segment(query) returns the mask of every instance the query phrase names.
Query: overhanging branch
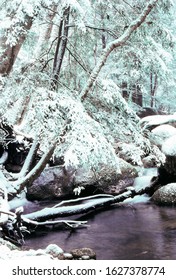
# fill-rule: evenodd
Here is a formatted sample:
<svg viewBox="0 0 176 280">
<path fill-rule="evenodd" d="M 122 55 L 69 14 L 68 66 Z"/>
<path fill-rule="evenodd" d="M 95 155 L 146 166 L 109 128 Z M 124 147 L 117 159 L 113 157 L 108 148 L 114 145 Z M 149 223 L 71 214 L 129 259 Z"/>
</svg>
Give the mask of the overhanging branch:
<svg viewBox="0 0 176 280">
<path fill-rule="evenodd" d="M 109 43 L 105 49 L 104 49 L 102 54 L 97 64 L 93 70 L 89 78 L 87 83 L 83 89 L 80 95 L 81 101 L 83 102 L 85 98 L 86 98 L 89 91 L 92 87 L 97 78 L 99 73 L 106 62 L 107 59 L 109 55 L 115 48 L 123 46 L 130 37 L 134 31 L 138 29 L 144 21 L 156 4 L 158 0 L 150 0 L 148 4 L 146 6 L 143 11 L 137 19 L 132 22 L 121 36 L 117 39 Z"/>
</svg>

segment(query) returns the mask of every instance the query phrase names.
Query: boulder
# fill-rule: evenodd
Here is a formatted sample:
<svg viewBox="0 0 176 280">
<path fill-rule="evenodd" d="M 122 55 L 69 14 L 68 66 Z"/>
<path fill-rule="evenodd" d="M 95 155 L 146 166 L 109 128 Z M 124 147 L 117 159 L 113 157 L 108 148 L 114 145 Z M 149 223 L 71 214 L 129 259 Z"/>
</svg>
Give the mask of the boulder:
<svg viewBox="0 0 176 280">
<path fill-rule="evenodd" d="M 89 259 L 95 259 L 96 259 L 96 253 L 90 248 L 81 248 L 79 249 L 74 249 L 71 251 L 71 255 L 72 254 L 74 259 L 88 259 L 88 258 L 85 257 L 89 257 Z"/>
<path fill-rule="evenodd" d="M 168 124 L 162 124 L 164 125 L 159 125 L 159 126 L 151 130 L 150 138 L 151 142 L 159 147 L 161 147 L 164 141 L 170 138 L 171 136 L 176 135 L 176 128 Z"/>
<path fill-rule="evenodd" d="M 27 199 L 32 200 L 46 200 L 56 198 L 62 198 L 66 196 L 73 195 L 73 189 L 79 187 L 82 189 L 82 193 L 86 195 L 91 194 L 96 192 L 100 192 L 109 193 L 109 187 L 119 185 L 125 187 L 133 184 L 133 180 L 129 182 L 129 178 L 135 178 L 137 175 L 137 171 L 135 167 L 121 159 L 119 159 L 119 163 L 121 171 L 121 175 L 119 172 L 114 166 L 114 169 L 106 165 L 102 166 L 102 168 L 98 171 L 89 170 L 84 168 L 78 168 L 77 170 L 69 169 L 65 170 L 63 166 L 55 166 L 46 168 L 38 178 L 34 181 L 32 185 L 27 188 Z"/>
<path fill-rule="evenodd" d="M 61 249 L 63 248 L 61 248 L 55 244 L 50 244 L 46 247 L 45 252 L 46 254 L 50 254 L 51 255 L 55 258 L 62 259 L 64 259 L 64 254 L 63 256 L 64 251 Z"/>
<path fill-rule="evenodd" d="M 74 170 L 67 170 L 62 166 L 55 166 L 53 167 L 48 167 L 44 169 L 44 170 L 38 178 L 34 181 L 32 185 L 27 187 L 27 196 L 26 194 L 27 199 L 32 200 L 46 200 L 54 198 L 60 198 L 64 196 L 68 195 L 72 192 L 72 188 L 71 187 L 73 183 L 74 174 Z"/>
<path fill-rule="evenodd" d="M 166 174 L 167 178 L 170 177 L 174 177 L 172 178 L 174 179 L 170 178 L 171 182 L 176 182 L 176 135 L 175 135 L 173 136 L 172 136 L 163 143 L 162 147 L 162 151 L 165 155 L 166 158 L 164 163 L 163 168 Z M 169 180 L 168 183 L 170 183 Z"/>
<path fill-rule="evenodd" d="M 119 159 L 119 166 L 121 171 L 120 175 L 115 168 L 113 169 L 106 165 L 104 166 L 98 171 L 96 173 L 91 170 L 79 169 L 76 172 L 74 181 L 75 185 L 80 185 L 85 187 L 88 186 L 92 186 L 92 185 L 104 190 L 105 191 L 108 186 L 111 185 L 118 184 L 120 180 L 122 180 L 128 178 L 133 178 L 137 176 L 137 172 L 136 168 L 131 165 L 131 164 L 120 158 Z"/>
<path fill-rule="evenodd" d="M 121 174 L 116 177 L 116 180 L 111 180 L 111 182 L 101 185 L 101 188 L 100 187 L 98 188 L 102 189 L 104 193 L 113 195 L 117 195 L 121 193 L 126 187 L 131 186 L 133 185 L 134 181 L 138 174 L 138 172 L 136 168 L 129 163 L 124 160 L 120 158 L 119 159 L 119 165 L 121 172 Z"/>
<path fill-rule="evenodd" d="M 142 160 L 144 168 L 152 168 L 157 166 L 158 162 L 158 160 L 156 156 L 154 155 L 150 155 L 148 156 L 147 156 L 144 158 Z"/>
<path fill-rule="evenodd" d="M 151 199 L 156 203 L 160 205 L 176 205 L 176 183 L 170 183 L 158 189 L 153 195 Z"/>
</svg>

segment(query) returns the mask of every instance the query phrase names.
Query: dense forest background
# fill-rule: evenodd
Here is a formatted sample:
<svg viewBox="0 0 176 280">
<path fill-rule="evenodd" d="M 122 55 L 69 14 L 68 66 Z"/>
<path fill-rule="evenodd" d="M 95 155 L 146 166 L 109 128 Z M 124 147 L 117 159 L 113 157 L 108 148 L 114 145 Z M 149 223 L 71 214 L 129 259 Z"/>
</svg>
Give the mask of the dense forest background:
<svg viewBox="0 0 176 280">
<path fill-rule="evenodd" d="M 130 153 L 133 163 L 141 165 L 141 158 L 151 152 L 155 154 L 159 153 L 156 147 L 153 147 L 140 126 L 137 114 L 144 107 L 150 107 L 163 113 L 173 113 L 175 109 L 175 68 L 176 64 L 175 31 L 175 13 L 176 9 L 174 1 L 163 0 L 143 1 L 120 0 L 104 1 L 74 0 L 48 1 L 32 0 L 24 1 L 14 0 L 12 5 L 11 1 L 5 0 L 0 5 L 0 85 L 1 89 L 0 108 L 0 115 L 2 124 L 11 126 L 17 135 L 23 137 L 23 144 L 29 145 L 24 139 L 28 139 L 30 143 L 30 152 L 24 167 L 19 176 L 13 176 L 15 188 L 19 191 L 31 180 L 41 173 L 50 158 L 59 159 L 64 156 L 64 166 L 67 172 L 70 167 L 75 170 L 79 167 L 87 168 L 97 172 L 105 166 L 120 173 L 119 163 L 115 148 L 118 143 L 123 142 L 134 146 L 123 146 L 123 152 Z M 41 160 L 31 169 L 32 156 L 37 150 L 41 156 Z M 7 139 L 6 130 L 2 129 L 1 141 L 4 147 L 9 143 Z"/>
</svg>

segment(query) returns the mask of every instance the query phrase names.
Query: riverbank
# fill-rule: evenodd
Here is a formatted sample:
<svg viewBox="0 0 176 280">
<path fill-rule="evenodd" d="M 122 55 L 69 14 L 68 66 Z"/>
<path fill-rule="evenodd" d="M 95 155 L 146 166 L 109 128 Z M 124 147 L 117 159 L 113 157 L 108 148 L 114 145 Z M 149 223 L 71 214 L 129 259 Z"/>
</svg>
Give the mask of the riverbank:
<svg viewBox="0 0 176 280">
<path fill-rule="evenodd" d="M 51 244 L 49 245 L 44 249 L 35 249 L 37 250 L 31 249 L 27 250 L 23 249 L 21 249 L 11 243 L 11 242 L 3 240 L 4 239 L 0 238 L 0 260 L 14 260 L 27 258 L 40 257 L 50 260 L 52 259 L 65 260 L 85 260 L 96 259 L 96 254 L 92 249 L 88 248 L 86 248 L 74 249 L 69 252 L 64 252 L 62 248 L 61 248 L 55 244 Z"/>
</svg>

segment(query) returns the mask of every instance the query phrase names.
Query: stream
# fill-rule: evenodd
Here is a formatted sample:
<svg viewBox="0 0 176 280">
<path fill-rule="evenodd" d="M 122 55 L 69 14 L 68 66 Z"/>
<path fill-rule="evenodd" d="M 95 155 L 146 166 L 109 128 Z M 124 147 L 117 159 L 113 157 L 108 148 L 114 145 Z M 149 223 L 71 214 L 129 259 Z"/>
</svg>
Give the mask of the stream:
<svg viewBox="0 0 176 280">
<path fill-rule="evenodd" d="M 88 247 L 93 249 L 96 253 L 99 260 L 136 260 L 159 259 L 157 260 L 168 259 L 176 259 L 176 211 L 175 207 L 164 207 L 158 206 L 149 201 L 148 197 L 143 196 L 130 199 L 120 205 L 121 206 L 116 205 L 105 211 L 98 211 L 93 214 L 87 214 L 81 217 L 82 220 L 87 220 L 89 227 L 78 229 L 74 231 L 64 230 L 41 231 L 31 235 L 32 236 L 27 236 L 24 248 L 27 249 L 31 248 L 33 249 L 46 248 L 46 246 L 53 243 L 59 245 L 65 252 L 75 248 Z M 150 180 L 151 176 L 155 175 L 156 170 L 152 169 L 148 169 L 139 177 L 134 181 L 134 186 L 139 187 L 145 184 L 146 185 Z M 28 203 L 25 210 L 26 212 L 31 211 L 39 210 L 39 205 L 32 203 Z"/>
</svg>

